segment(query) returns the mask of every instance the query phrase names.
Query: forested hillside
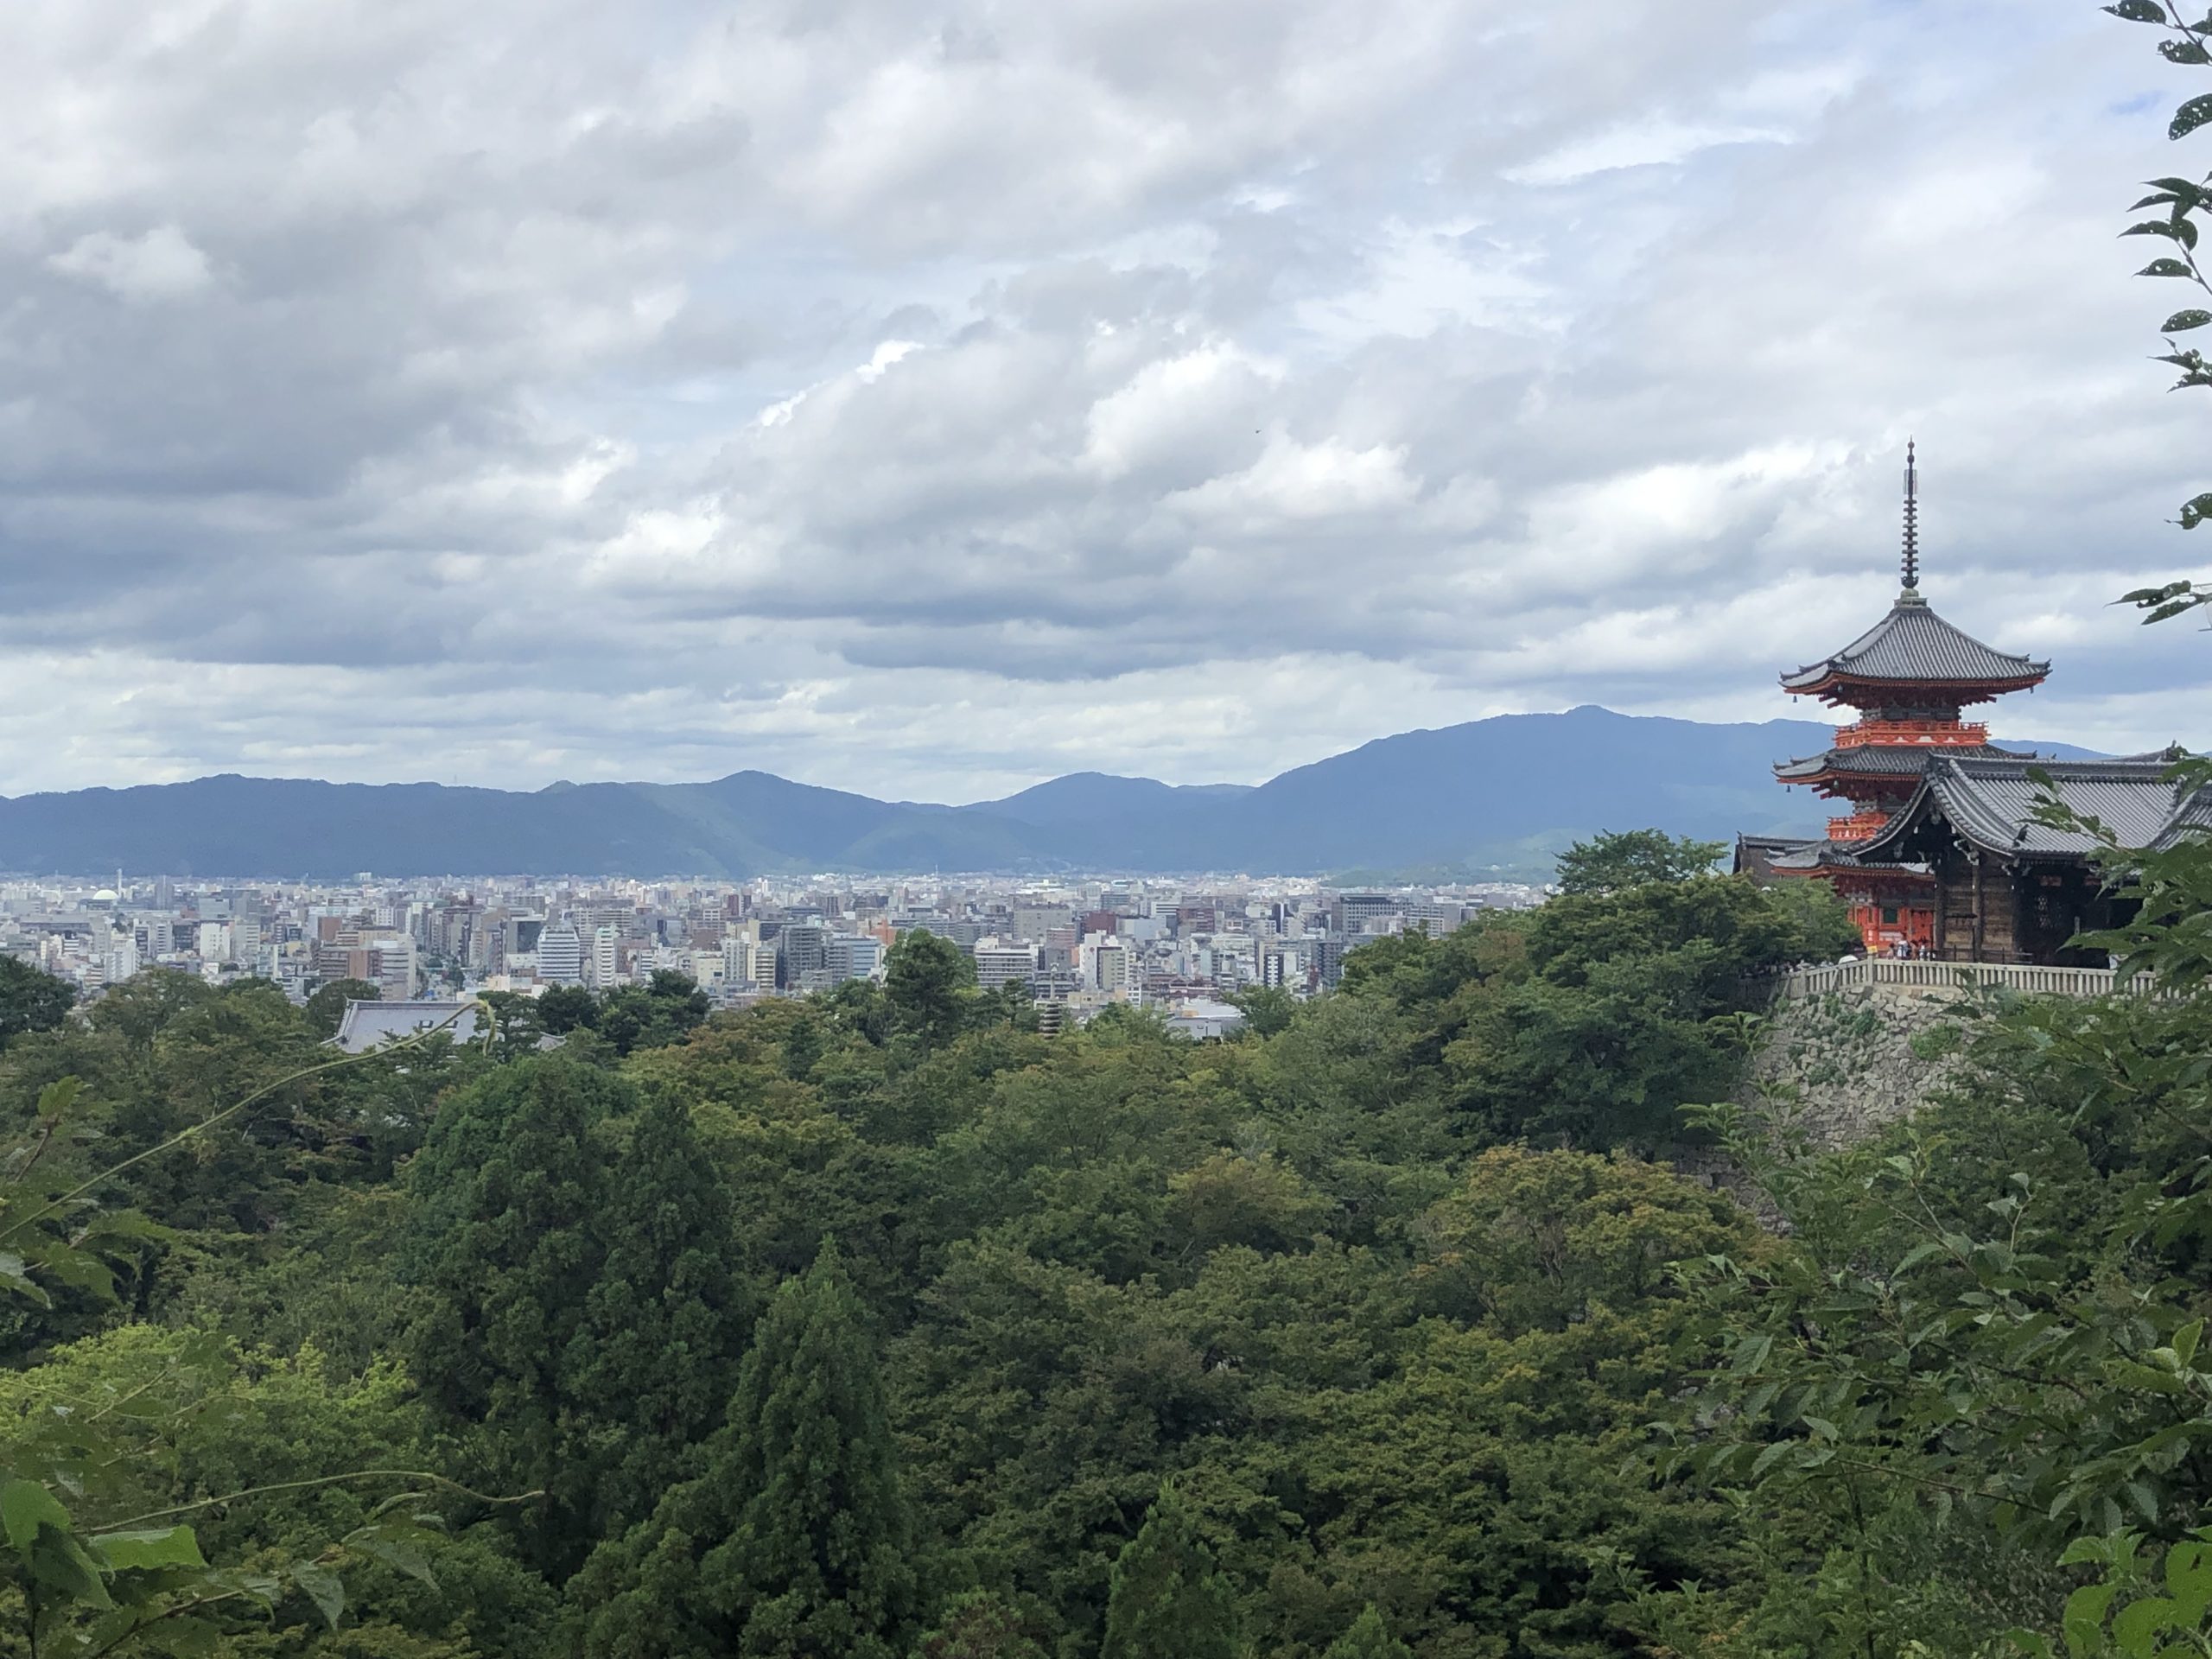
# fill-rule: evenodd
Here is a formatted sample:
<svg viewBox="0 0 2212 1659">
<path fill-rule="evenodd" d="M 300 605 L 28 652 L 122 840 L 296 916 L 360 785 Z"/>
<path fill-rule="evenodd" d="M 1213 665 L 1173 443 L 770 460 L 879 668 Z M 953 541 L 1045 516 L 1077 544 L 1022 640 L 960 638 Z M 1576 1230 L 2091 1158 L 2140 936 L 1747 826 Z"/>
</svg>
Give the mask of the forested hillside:
<svg viewBox="0 0 2212 1659">
<path fill-rule="evenodd" d="M 2204 1604 L 2179 1542 L 2201 1522 L 2212 1379 L 2198 1364 L 2212 1021 L 2192 1002 L 1984 1006 L 1961 1012 L 1965 1083 L 1884 1143 L 1794 1161 L 1776 1124 L 1682 1110 L 1728 1095 L 1757 1029 L 1757 970 L 1838 945 L 1838 919 L 1802 896 L 1698 875 L 1565 896 L 1538 911 L 1355 952 L 1341 992 L 1306 1005 L 1255 997 L 1244 1040 L 1193 1046 L 1134 1013 L 1047 1039 L 1020 1001 L 976 994 L 950 947 L 909 934 L 885 983 L 710 1018 L 680 981 L 556 1012 L 565 1046 L 544 1056 L 517 1008 L 487 1048 L 427 1041 L 348 1063 L 274 988 L 144 974 L 75 1013 L 20 969 L 0 988 L 0 1090 L 16 1144 L 0 1243 L 10 1281 L 1 1652 L 694 1659 L 729 1654 L 949 1659 L 1979 1653 L 2018 1624 L 2056 1639 L 2074 1592 L 2143 1601 L 2083 1548 L 2176 1573 L 2177 1619 Z M 1649 1154 L 1730 1137 L 1796 1226 L 1785 1237 Z"/>
</svg>

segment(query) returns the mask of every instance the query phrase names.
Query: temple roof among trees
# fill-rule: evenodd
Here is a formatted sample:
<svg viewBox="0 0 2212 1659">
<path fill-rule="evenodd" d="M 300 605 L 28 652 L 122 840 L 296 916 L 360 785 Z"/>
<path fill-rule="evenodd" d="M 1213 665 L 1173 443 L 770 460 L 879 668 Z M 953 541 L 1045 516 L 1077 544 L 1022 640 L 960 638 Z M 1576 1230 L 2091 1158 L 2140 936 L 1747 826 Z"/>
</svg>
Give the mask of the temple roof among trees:
<svg viewBox="0 0 2212 1659">
<path fill-rule="evenodd" d="M 1936 614 L 1914 588 L 1906 588 L 1880 622 L 1838 653 L 1782 677 L 1783 689 L 1799 694 L 1831 695 L 1854 685 L 1972 689 L 1979 698 L 2038 683 L 2048 675 L 2050 664 L 1986 645 Z"/>
</svg>

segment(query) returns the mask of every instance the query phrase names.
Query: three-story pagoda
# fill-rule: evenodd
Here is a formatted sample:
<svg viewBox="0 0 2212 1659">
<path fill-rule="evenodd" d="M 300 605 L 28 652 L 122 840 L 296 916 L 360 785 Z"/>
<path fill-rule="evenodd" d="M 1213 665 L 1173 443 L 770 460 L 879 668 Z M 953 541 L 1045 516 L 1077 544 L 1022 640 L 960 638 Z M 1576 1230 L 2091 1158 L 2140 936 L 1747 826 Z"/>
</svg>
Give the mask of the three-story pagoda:
<svg viewBox="0 0 2212 1659">
<path fill-rule="evenodd" d="M 1773 873 L 1828 880 L 1848 906 L 1870 953 L 1935 947 L 1938 932 L 1936 882 L 1927 864 L 1863 857 L 1901 809 L 1916 798 L 1933 757 L 2034 759 L 1991 746 L 1986 723 L 1963 718 L 1967 709 L 2043 683 L 2050 664 L 1986 646 L 1936 613 L 1918 590 L 1916 460 L 1910 444 L 1905 477 L 1902 588 L 1886 616 L 1841 651 L 1780 677 L 1785 691 L 1854 710 L 1857 720 L 1840 728 L 1826 753 L 1777 765 L 1777 779 L 1849 804 L 1849 811 L 1830 818 L 1827 839 L 1788 848 L 1777 844 L 1766 865 Z"/>
</svg>

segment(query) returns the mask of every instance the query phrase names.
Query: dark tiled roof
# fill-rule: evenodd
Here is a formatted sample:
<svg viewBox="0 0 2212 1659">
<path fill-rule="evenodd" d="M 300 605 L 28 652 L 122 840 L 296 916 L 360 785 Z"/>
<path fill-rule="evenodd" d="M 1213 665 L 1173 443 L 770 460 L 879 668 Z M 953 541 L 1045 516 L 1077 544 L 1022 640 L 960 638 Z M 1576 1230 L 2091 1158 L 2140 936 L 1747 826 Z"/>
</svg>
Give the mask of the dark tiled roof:
<svg viewBox="0 0 2212 1659">
<path fill-rule="evenodd" d="M 1764 875 L 1770 871 L 1777 859 L 1796 854 L 1816 842 L 1803 837 L 1748 834 L 1738 834 L 1737 840 L 1732 868 L 1735 873 Z"/>
<path fill-rule="evenodd" d="M 477 1007 L 449 1001 L 351 1001 L 346 1003 L 337 1034 L 331 1041 L 349 1052 L 360 1052 L 387 1041 L 410 1036 L 428 1026 L 443 1024 L 456 1045 L 467 1044 L 477 1035 Z"/>
<path fill-rule="evenodd" d="M 2044 789 L 2028 776 L 2031 768 L 2047 773 L 2058 798 L 2077 812 L 2100 820 L 2124 847 L 2145 848 L 2170 843 L 2194 829 L 2212 829 L 2212 785 L 2186 791 L 2165 776 L 2183 752 L 2172 750 L 2141 756 L 2076 761 L 2046 761 L 1967 756 L 1934 756 L 1916 796 L 1863 850 L 1873 859 L 1925 815 L 1924 807 L 1932 802 L 1964 838 L 1986 850 L 2027 857 L 2075 858 L 2094 851 L 2098 842 L 2085 831 L 2050 827 L 2035 822 L 2034 807 Z"/>
<path fill-rule="evenodd" d="M 1848 748 L 1835 748 L 1818 755 L 1776 765 L 1777 779 L 1786 783 L 1808 781 L 1825 776 L 1850 776 L 1914 778 L 1923 772 L 1929 760 L 1936 754 L 2030 758 L 2027 754 L 1986 746 L 1926 746 L 1867 744 Z"/>
<path fill-rule="evenodd" d="M 1908 592 L 1874 627 L 1834 656 L 1781 677 L 1784 689 L 1808 692 L 1834 680 L 1888 682 L 1898 684 L 2018 684 L 2039 681 L 2047 675 L 2050 664 L 1987 647 L 1940 617 L 1915 594 Z"/>
<path fill-rule="evenodd" d="M 1847 870 L 1872 869 L 1903 874 L 1921 875 L 1928 873 L 1927 864 L 1863 858 L 1860 852 L 1869 842 L 1840 843 L 1825 839 L 1803 843 L 1798 851 L 1772 858 L 1767 867 L 1776 873 L 1805 874 L 1825 869 Z"/>
</svg>

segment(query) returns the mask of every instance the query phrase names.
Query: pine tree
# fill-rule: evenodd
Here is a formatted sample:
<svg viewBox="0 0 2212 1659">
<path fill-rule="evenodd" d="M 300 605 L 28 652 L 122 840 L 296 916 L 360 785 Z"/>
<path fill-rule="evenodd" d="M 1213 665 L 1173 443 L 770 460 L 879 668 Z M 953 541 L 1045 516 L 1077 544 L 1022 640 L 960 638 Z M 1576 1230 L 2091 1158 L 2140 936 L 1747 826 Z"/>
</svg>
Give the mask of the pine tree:
<svg viewBox="0 0 2212 1659">
<path fill-rule="evenodd" d="M 975 975 L 972 961 L 957 945 L 918 927 L 901 935 L 887 958 L 885 988 L 894 1029 L 918 1040 L 925 1050 L 950 1042 L 966 1025 Z"/>
<path fill-rule="evenodd" d="M 1412 1649 L 1394 1637 L 1377 1609 L 1370 1603 L 1349 1629 L 1329 1649 L 1324 1659 L 1413 1659 Z"/>
<path fill-rule="evenodd" d="M 620 1086 L 604 1073 L 558 1060 L 528 1060 L 485 1076 L 444 1104 L 410 1173 L 410 1230 L 401 1266 L 415 1287 L 417 1311 L 406 1339 L 410 1369 L 432 1410 L 463 1438 L 472 1476 L 498 1489 L 547 1494 L 522 1520 L 525 1553 L 543 1573 L 564 1574 L 588 1548 L 591 1470 L 582 1453 L 569 1378 L 583 1325 L 583 1289 L 596 1280 L 601 1260 L 594 1223 L 604 1201 L 601 1160 L 589 1139 L 593 1124 L 624 1102 Z"/>
<path fill-rule="evenodd" d="M 1163 1488 L 1136 1536 L 1122 1551 L 1112 1569 L 1102 1659 L 1234 1659 L 1239 1649 L 1237 1617 L 1230 1585 L 1217 1568 L 1212 1553 L 1198 1536 L 1187 1506 L 1172 1486 Z"/>
<path fill-rule="evenodd" d="M 596 1554 L 572 1588 L 588 1659 L 893 1659 L 911 1627 L 918 1586 L 911 1558 L 912 1520 L 899 1479 L 881 1384 L 863 1314 L 831 1243 L 825 1243 L 809 1274 L 781 1287 L 758 1325 L 730 1403 L 728 1425 L 710 1442 L 704 1474 L 671 1491 L 649 1521 Z"/>
<path fill-rule="evenodd" d="M 601 1272 L 585 1299 L 583 1326 L 569 1390 L 581 1412 L 614 1432 L 599 1462 L 594 1531 L 613 1535 L 650 1516 L 665 1491 L 685 1475 L 690 1453 L 725 1418 L 751 1309 L 730 1263 L 733 1227 L 731 1197 L 680 1099 L 662 1094 L 635 1115 L 626 1152 L 613 1163 L 597 1230 L 603 1244 Z"/>
<path fill-rule="evenodd" d="M 810 1659 L 819 1654 L 887 1659 L 914 1610 L 916 1582 L 911 1559 L 912 1521 L 899 1480 L 882 1386 L 862 1312 L 832 1242 L 825 1242 L 804 1281 L 781 1288 L 743 1368 L 731 1407 L 733 1454 L 708 1477 L 736 1500 L 734 1530 L 702 1560 L 702 1588 L 739 1630 L 738 1652 L 764 1659 Z"/>
</svg>

